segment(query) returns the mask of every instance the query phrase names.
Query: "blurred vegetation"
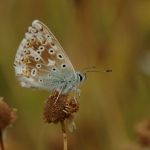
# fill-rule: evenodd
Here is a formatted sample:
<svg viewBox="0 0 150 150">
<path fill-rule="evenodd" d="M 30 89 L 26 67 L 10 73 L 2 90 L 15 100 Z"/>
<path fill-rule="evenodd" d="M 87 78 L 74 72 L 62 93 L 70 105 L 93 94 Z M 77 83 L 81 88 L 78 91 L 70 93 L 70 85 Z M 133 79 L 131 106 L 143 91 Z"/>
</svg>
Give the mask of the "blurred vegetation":
<svg viewBox="0 0 150 150">
<path fill-rule="evenodd" d="M 77 130 L 73 133 L 69 134 L 69 138 L 70 150 L 119 150 L 126 149 L 126 145 L 134 144 L 137 140 L 134 131 L 135 126 L 143 120 L 150 117 L 150 64 L 150 1 L 146 0 L 90 0 L 8 0 L 0 1 L 0 92 L 0 96 L 4 97 L 7 101 L 12 106 L 18 109 L 18 119 L 13 126 L 6 134 L 6 148 L 13 150 L 46 150 L 50 149 L 55 150 L 62 149 L 62 140 L 60 126 L 50 125 L 45 124 L 42 119 L 42 114 L 44 102 L 50 94 L 44 91 L 37 91 L 20 87 L 15 77 L 14 72 L 13 63 L 17 48 L 27 28 L 35 18 L 44 22 L 52 31 L 58 39 L 68 55 L 75 68 L 81 70 L 86 67 L 95 66 L 100 70 L 112 68 L 113 73 L 89 73 L 86 81 L 81 88 L 80 109 L 76 118 Z M 133 149 L 138 150 L 135 148 L 128 148 Z"/>
</svg>

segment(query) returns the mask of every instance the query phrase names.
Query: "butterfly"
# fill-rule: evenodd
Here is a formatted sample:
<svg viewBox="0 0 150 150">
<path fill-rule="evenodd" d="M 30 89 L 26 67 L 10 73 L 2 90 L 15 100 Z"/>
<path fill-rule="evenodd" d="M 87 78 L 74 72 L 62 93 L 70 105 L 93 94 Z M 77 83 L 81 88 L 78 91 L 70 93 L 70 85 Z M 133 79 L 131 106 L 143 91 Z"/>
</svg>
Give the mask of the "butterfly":
<svg viewBox="0 0 150 150">
<path fill-rule="evenodd" d="M 50 30 L 45 24 L 38 20 L 34 20 L 31 26 L 29 26 L 27 31 L 25 34 L 25 36 L 21 42 L 18 48 L 14 62 L 15 73 L 17 78 L 20 82 L 22 87 L 41 89 L 47 90 L 51 92 L 57 91 L 61 94 L 67 94 L 71 92 L 75 92 L 76 93 L 79 89 L 79 85 L 85 80 L 86 74 L 74 70 L 74 68 L 67 55 L 56 38 Z"/>
</svg>

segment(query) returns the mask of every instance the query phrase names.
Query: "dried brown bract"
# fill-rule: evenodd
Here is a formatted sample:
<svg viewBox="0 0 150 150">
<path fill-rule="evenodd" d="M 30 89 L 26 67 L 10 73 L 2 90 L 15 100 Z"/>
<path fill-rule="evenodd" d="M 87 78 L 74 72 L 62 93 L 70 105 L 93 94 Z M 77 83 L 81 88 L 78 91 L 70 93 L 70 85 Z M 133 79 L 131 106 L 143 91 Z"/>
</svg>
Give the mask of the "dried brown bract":
<svg viewBox="0 0 150 150">
<path fill-rule="evenodd" d="M 137 125 L 136 129 L 135 130 L 136 134 L 140 144 L 141 144 L 142 147 L 150 147 L 150 119 L 146 119 L 148 120 L 145 120 Z"/>
<path fill-rule="evenodd" d="M 66 119 L 72 119 L 74 118 L 74 114 L 79 110 L 79 104 L 75 98 L 71 97 L 66 94 L 59 94 L 59 92 L 55 91 L 52 95 L 51 94 L 45 103 L 43 115 L 44 115 L 44 120 L 49 123 L 54 122 L 52 123 L 56 123 L 64 121 Z"/>
<path fill-rule="evenodd" d="M 12 108 L 5 102 L 4 101 L 2 97 L 0 97 L 0 129 L 1 131 L 5 129 L 7 127 L 13 124 L 16 119 L 16 109 Z"/>
<path fill-rule="evenodd" d="M 2 97 L 0 97 L 0 146 L 1 150 L 5 150 L 3 139 L 3 132 L 5 129 L 6 128 L 14 123 L 16 119 L 16 109 L 12 108 L 5 102 L 4 101 Z"/>
</svg>

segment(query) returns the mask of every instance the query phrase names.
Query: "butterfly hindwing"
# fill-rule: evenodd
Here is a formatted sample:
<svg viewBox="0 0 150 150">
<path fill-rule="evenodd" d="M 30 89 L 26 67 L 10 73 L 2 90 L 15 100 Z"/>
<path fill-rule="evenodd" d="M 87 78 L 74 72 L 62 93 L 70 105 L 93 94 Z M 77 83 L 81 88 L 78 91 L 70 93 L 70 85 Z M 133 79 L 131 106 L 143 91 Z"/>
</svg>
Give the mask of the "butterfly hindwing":
<svg viewBox="0 0 150 150">
<path fill-rule="evenodd" d="M 41 22 L 37 20 L 36 19 L 28 29 L 23 40 L 22 40 L 18 49 L 17 52 L 14 64 L 15 68 L 16 75 L 23 86 L 28 87 L 38 88 L 50 90 L 53 90 L 60 86 L 61 87 L 63 83 L 62 81 L 69 76 L 76 76 L 74 69 L 69 59 L 62 48 L 58 41 L 52 33 L 48 28 L 48 27 Z"/>
</svg>

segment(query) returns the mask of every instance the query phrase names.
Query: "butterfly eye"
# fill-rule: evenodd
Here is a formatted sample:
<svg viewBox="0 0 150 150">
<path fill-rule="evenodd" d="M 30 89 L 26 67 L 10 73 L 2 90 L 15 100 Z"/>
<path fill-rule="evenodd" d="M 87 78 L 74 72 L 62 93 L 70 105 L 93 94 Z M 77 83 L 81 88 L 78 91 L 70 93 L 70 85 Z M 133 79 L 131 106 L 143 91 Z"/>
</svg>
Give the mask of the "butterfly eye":
<svg viewBox="0 0 150 150">
<path fill-rule="evenodd" d="M 64 69 L 68 66 L 66 64 L 62 64 L 61 67 L 62 68 Z"/>
<path fill-rule="evenodd" d="M 51 48 L 48 50 L 50 54 L 54 54 L 54 50 Z"/>
<path fill-rule="evenodd" d="M 37 72 L 37 70 L 36 69 L 32 69 L 31 71 L 31 75 L 34 76 L 36 76 Z"/>
<path fill-rule="evenodd" d="M 36 68 L 41 68 L 41 64 L 36 64 Z"/>
<path fill-rule="evenodd" d="M 79 78 L 81 82 L 83 79 L 83 78 L 79 73 Z"/>
<path fill-rule="evenodd" d="M 43 46 L 39 46 L 39 48 L 37 48 L 41 51 L 44 51 L 45 47 Z"/>
<path fill-rule="evenodd" d="M 38 57 L 33 58 L 36 60 L 34 61 L 39 61 L 41 59 Z"/>
<path fill-rule="evenodd" d="M 59 59 L 63 59 L 63 56 L 60 54 L 58 54 L 57 57 Z"/>
</svg>

